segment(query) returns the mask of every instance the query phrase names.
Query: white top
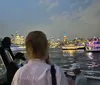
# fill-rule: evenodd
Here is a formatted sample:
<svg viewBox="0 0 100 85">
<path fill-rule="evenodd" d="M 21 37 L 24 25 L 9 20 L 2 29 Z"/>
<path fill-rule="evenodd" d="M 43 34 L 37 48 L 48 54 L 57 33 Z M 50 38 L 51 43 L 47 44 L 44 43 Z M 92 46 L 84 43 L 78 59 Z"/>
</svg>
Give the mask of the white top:
<svg viewBox="0 0 100 85">
<path fill-rule="evenodd" d="M 50 65 L 46 64 L 45 62 L 38 59 L 34 60 L 29 60 L 29 62 L 18 70 L 15 75 L 14 77 L 11 85 L 52 85 L 51 76 L 50 69 L 51 69 Z M 68 85 L 68 83 L 67 79 L 64 74 L 62 70 L 57 66 L 55 66 L 56 72 L 57 85 Z"/>
</svg>

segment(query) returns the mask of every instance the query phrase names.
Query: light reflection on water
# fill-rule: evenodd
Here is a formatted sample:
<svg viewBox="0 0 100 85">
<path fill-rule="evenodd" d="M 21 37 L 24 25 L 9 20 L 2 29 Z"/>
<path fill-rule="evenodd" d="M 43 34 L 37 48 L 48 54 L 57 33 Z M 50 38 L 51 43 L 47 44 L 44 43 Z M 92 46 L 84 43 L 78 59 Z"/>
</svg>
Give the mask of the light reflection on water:
<svg viewBox="0 0 100 85">
<path fill-rule="evenodd" d="M 74 56 L 74 53 L 77 51 L 75 50 L 63 50 L 63 56 Z"/>
<path fill-rule="evenodd" d="M 52 49 L 54 50 L 50 50 L 50 56 L 51 62 L 55 63 L 64 69 L 69 69 L 72 63 L 76 63 L 74 62 L 80 63 L 81 67 L 82 70 L 87 72 L 85 72 L 86 75 L 97 76 L 99 77 L 100 75 L 100 71 L 99 73 L 100 69 L 100 52 L 87 52 L 83 50 L 63 50 L 63 51 L 59 49 Z"/>
<path fill-rule="evenodd" d="M 80 63 L 81 67 L 81 68 L 85 74 L 85 75 L 92 76 L 100 77 L 100 52 L 87 52 L 83 50 L 63 50 L 62 52 L 62 49 L 50 49 L 49 53 L 50 59 L 52 63 L 55 63 L 62 68 L 64 69 L 62 70 L 66 70 L 70 68 L 72 63 L 76 63 L 74 62 Z M 26 51 L 25 54 L 26 56 Z"/>
</svg>

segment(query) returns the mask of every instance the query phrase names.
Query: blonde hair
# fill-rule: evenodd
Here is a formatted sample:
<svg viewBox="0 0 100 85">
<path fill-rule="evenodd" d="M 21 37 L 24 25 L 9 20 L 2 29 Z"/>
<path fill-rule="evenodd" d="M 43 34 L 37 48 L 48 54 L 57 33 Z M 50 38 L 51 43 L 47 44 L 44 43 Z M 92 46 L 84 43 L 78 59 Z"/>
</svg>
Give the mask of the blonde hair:
<svg viewBox="0 0 100 85">
<path fill-rule="evenodd" d="M 46 58 L 48 51 L 48 41 L 46 35 L 41 31 L 33 31 L 31 32 L 30 32 L 26 38 L 25 44 L 26 46 L 26 50 L 29 57 L 31 59 L 37 58 L 42 59 Z"/>
</svg>

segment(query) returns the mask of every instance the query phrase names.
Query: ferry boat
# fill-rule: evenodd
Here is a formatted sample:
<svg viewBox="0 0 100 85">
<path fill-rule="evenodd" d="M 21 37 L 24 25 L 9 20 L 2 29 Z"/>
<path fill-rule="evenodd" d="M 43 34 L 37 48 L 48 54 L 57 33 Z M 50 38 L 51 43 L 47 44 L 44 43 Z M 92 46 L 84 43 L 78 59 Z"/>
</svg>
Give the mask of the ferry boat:
<svg viewBox="0 0 100 85">
<path fill-rule="evenodd" d="M 83 44 L 77 44 L 77 49 L 85 49 L 85 45 Z"/>
<path fill-rule="evenodd" d="M 62 50 L 77 50 L 77 46 L 73 44 L 70 44 L 62 46 Z"/>
<path fill-rule="evenodd" d="M 91 41 L 86 45 L 86 51 L 89 51 L 96 52 L 100 51 L 100 41 L 96 40 L 98 41 L 93 41 L 95 40 Z"/>
</svg>

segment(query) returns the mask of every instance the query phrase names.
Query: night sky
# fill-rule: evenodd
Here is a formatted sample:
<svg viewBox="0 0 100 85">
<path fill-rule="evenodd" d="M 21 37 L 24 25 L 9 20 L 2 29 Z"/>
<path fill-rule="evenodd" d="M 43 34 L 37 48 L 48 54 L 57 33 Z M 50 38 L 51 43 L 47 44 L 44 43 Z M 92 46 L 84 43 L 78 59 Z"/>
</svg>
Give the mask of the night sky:
<svg viewBox="0 0 100 85">
<path fill-rule="evenodd" d="M 56 37 L 63 38 L 63 35 L 65 31 L 66 33 L 68 38 L 71 39 L 75 37 L 76 36 L 85 38 L 97 36 L 98 37 L 100 37 L 100 0 L 0 0 L 0 37 L 8 36 L 11 34 L 15 34 L 17 30 L 21 35 L 27 36 L 26 35 L 27 33 L 33 30 L 41 30 L 46 33 L 48 38 L 52 37 Z"/>
</svg>

